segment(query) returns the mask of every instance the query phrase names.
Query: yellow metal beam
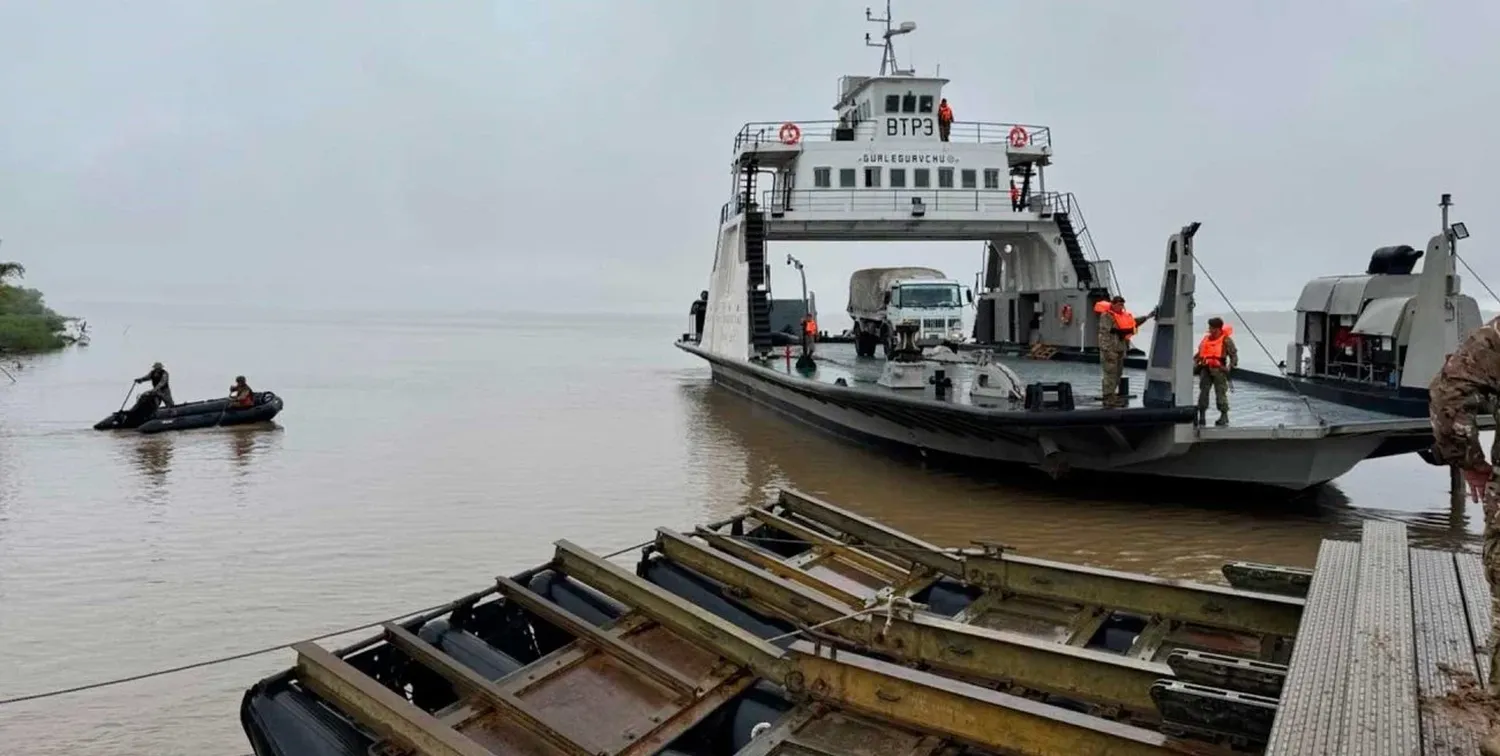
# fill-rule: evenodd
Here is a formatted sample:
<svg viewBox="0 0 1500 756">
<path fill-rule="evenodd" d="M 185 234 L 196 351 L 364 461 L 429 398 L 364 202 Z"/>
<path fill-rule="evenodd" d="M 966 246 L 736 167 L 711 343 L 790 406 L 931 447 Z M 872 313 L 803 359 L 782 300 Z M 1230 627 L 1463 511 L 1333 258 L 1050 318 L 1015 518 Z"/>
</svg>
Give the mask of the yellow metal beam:
<svg viewBox="0 0 1500 756">
<path fill-rule="evenodd" d="M 752 508 L 751 512 L 755 518 L 774 528 L 811 544 L 835 555 L 890 582 L 895 582 L 905 579 L 909 574 L 908 570 L 833 539 L 818 531 L 777 515 L 764 508 Z"/>
<path fill-rule="evenodd" d="M 691 699 L 699 687 L 698 681 L 689 679 L 673 670 L 658 663 L 645 653 L 598 628 L 556 604 L 545 599 L 506 577 L 496 577 L 498 590 L 503 596 L 581 641 L 599 649 L 681 697 Z"/>
<path fill-rule="evenodd" d="M 373 731 L 423 756 L 494 756 L 490 752 L 331 653 L 310 641 L 292 646 L 298 657 L 296 668 L 299 679 L 321 697 L 334 704 Z"/>
<path fill-rule="evenodd" d="M 1158 616 L 1249 633 L 1295 637 L 1305 603 L 1302 599 L 1075 565 L 1013 555 L 954 554 L 821 500 L 792 490 L 782 489 L 778 502 L 789 511 L 876 547 L 899 553 L 915 562 L 970 584 L 1009 593 L 1083 604 L 1097 604 L 1146 616 Z"/>
<path fill-rule="evenodd" d="M 726 535 L 698 527 L 694 533 L 715 547 L 740 559 L 784 579 L 796 582 L 827 595 L 848 606 L 859 606 L 863 601 L 857 596 L 822 580 L 801 569 L 788 565 L 778 557 L 755 546 Z"/>
<path fill-rule="evenodd" d="M 938 734 L 999 752 L 1044 756 L 1143 756 L 1170 753 L 1211 753 L 1195 744 L 1175 741 L 1160 733 L 1113 722 L 861 656 L 798 642 L 789 651 L 814 698 L 919 731 Z"/>
<path fill-rule="evenodd" d="M 565 572 L 680 634 L 786 688 L 790 694 L 869 714 L 914 731 L 957 738 L 980 746 L 1027 756 L 1097 754 L 1158 754 L 1182 749 L 1159 733 L 1123 725 L 854 654 L 797 642 L 788 653 L 567 541 L 558 541 L 555 563 Z"/>
<path fill-rule="evenodd" d="M 555 542 L 557 564 L 564 573 L 582 581 L 631 606 L 686 638 L 695 639 L 738 665 L 752 669 L 762 676 L 780 679 L 781 649 L 681 598 L 667 592 L 566 540 Z"/>
<path fill-rule="evenodd" d="M 505 717 L 537 737 L 559 753 L 568 756 L 592 756 L 601 749 L 581 745 L 545 722 L 526 704 L 517 697 L 498 688 L 495 683 L 454 660 L 435 647 L 393 623 L 385 623 L 383 629 L 389 641 L 423 666 L 446 679 L 456 687 L 478 697 Z"/>
<path fill-rule="evenodd" d="M 1165 664 L 1122 657 L 1111 653 L 1053 643 L 1023 635 L 967 625 L 932 615 L 892 609 L 873 616 L 847 617 L 853 610 L 806 588 L 761 571 L 726 554 L 719 553 L 667 529 L 658 529 L 657 550 L 667 559 L 740 590 L 752 600 L 805 625 L 821 625 L 820 630 L 842 638 L 868 650 L 908 660 L 916 660 L 970 678 L 1012 683 L 1085 701 L 1117 705 L 1154 717 L 1157 709 L 1149 694 L 1152 683 L 1174 675 Z"/>
</svg>

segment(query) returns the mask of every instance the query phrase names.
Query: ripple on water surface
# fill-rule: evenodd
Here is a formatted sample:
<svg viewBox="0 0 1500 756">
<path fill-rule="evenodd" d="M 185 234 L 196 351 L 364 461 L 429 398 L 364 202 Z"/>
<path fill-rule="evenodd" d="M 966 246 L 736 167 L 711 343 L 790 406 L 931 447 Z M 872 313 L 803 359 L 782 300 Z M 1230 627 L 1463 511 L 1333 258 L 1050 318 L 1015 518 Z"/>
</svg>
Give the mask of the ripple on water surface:
<svg viewBox="0 0 1500 756">
<path fill-rule="evenodd" d="M 1218 486 L 1164 491 L 1134 482 L 1106 486 L 1053 483 L 1009 468 L 980 474 L 928 468 L 826 437 L 709 385 L 707 369 L 668 345 L 680 318 L 544 319 L 493 316 L 382 318 L 306 314 L 256 320 L 213 312 L 91 312 L 94 346 L 25 363 L 16 383 L 0 390 L 0 698 L 83 683 L 306 637 L 436 603 L 548 558 L 558 538 L 607 551 L 647 538 L 657 525 L 685 526 L 727 514 L 781 486 L 793 486 L 945 546 L 983 539 L 1008 543 L 1028 554 L 1202 580 L 1217 580 L 1220 563 L 1236 559 L 1310 565 L 1322 536 L 1353 537 L 1364 517 L 1398 518 L 1411 524 L 1415 541 L 1443 545 L 1470 543 L 1478 512 L 1448 516 L 1443 476 L 1413 459 L 1380 460 L 1296 503 Z M 234 754 L 248 751 L 236 714 L 245 687 L 291 662 L 284 652 L 165 678 L 0 709 L 0 754 Z M 127 380 L 158 358 L 168 364 L 179 399 L 219 395 L 237 372 L 287 400 L 280 428 L 215 429 L 147 437 L 87 430 L 122 399 Z"/>
</svg>

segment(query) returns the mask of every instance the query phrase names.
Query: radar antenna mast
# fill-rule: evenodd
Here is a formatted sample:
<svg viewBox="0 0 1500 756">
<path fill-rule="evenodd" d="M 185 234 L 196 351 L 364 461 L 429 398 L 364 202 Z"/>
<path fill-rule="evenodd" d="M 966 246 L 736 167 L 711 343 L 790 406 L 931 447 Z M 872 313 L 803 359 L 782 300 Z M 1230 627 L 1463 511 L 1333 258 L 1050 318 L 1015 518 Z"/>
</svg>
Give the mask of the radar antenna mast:
<svg viewBox="0 0 1500 756">
<path fill-rule="evenodd" d="M 866 13 L 867 21 L 885 25 L 881 43 L 874 41 L 868 32 L 865 36 L 866 46 L 883 48 L 883 55 L 881 64 L 880 75 L 915 75 L 915 69 L 903 70 L 899 68 L 893 46 L 893 37 L 910 33 L 916 29 L 916 23 L 906 20 L 896 27 L 891 26 L 892 14 L 890 0 L 886 0 L 885 18 L 875 18 L 867 6 Z"/>
</svg>

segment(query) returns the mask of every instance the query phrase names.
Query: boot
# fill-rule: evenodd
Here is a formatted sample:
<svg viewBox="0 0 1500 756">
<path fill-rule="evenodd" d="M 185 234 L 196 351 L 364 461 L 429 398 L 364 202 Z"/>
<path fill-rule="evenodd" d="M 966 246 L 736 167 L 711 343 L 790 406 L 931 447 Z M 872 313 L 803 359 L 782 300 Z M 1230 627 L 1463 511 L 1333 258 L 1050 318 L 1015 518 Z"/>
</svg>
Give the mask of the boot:
<svg viewBox="0 0 1500 756">
<path fill-rule="evenodd" d="M 1229 424 L 1228 411 L 1221 411 L 1215 423 L 1215 426 L 1220 427 L 1228 426 Z"/>
<path fill-rule="evenodd" d="M 1195 425 L 1202 427 L 1206 425 L 1206 408 L 1201 408 L 1197 410 Z"/>
</svg>

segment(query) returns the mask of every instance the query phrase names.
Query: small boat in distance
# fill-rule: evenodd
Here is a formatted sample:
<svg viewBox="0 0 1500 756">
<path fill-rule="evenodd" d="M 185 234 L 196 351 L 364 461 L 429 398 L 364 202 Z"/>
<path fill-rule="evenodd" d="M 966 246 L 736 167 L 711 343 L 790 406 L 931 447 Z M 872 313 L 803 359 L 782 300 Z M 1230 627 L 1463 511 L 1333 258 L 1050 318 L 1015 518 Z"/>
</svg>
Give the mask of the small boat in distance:
<svg viewBox="0 0 1500 756">
<path fill-rule="evenodd" d="M 258 392 L 253 395 L 255 403 L 249 407 L 232 407 L 228 397 L 180 404 L 169 407 L 157 407 L 155 396 L 144 395 L 129 409 L 115 412 L 94 425 L 94 430 L 135 430 L 140 433 L 151 434 L 168 431 L 245 425 L 271 421 L 284 407 L 284 401 L 272 392 Z"/>
</svg>

